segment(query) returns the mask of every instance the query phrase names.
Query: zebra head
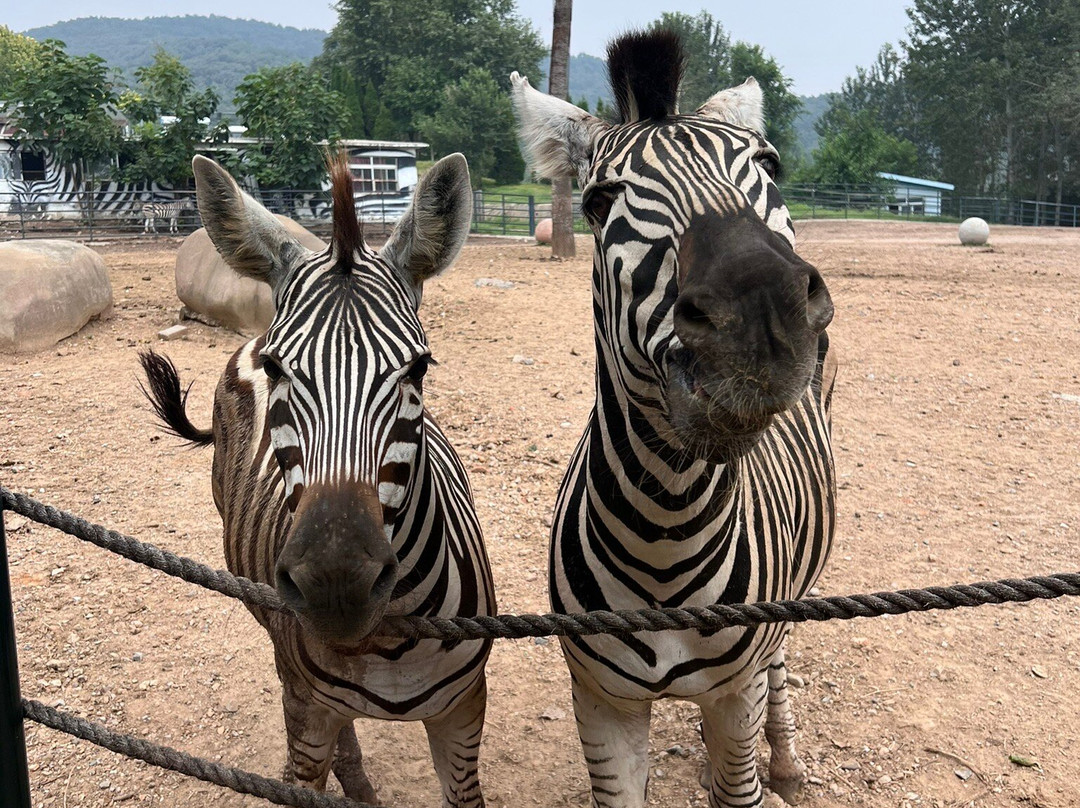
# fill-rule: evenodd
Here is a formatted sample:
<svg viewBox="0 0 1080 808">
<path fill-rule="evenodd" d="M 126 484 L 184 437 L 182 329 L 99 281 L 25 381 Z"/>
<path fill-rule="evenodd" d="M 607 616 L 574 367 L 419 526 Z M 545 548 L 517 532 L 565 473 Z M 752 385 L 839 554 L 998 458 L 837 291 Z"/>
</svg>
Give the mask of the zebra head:
<svg viewBox="0 0 1080 808">
<path fill-rule="evenodd" d="M 692 114 L 678 114 L 677 101 L 684 57 L 677 35 L 663 31 L 625 35 L 610 45 L 607 61 L 621 121 L 609 124 L 564 101 L 536 91 L 517 72 L 510 77 L 522 143 L 539 173 L 546 177 L 575 176 L 583 190 L 582 209 L 594 235 L 594 292 L 599 368 L 630 413 L 646 419 L 662 440 L 705 461 L 728 462 L 750 451 L 776 414 L 793 406 L 806 391 L 816 365 L 819 337 L 832 318 L 832 302 L 818 271 L 795 254 L 793 225 L 775 184 L 780 157 L 763 135 L 763 95 L 755 79 L 716 94 Z"/>
<path fill-rule="evenodd" d="M 305 248 L 261 205 L 242 191 L 229 174 L 207 158 L 194 158 L 199 211 L 218 253 L 240 274 L 269 283 L 277 310 L 263 342 L 256 368 L 266 375 L 254 385 L 265 385 L 265 421 L 283 481 L 286 504 L 292 516 L 277 546 L 275 581 L 278 592 L 313 634 L 338 645 L 356 645 L 383 618 L 398 580 L 398 562 L 391 544 L 395 523 L 405 516 L 425 441 L 422 381 L 431 360 L 427 339 L 417 314 L 424 282 L 447 268 L 464 244 L 471 214 L 469 171 L 463 155 L 454 154 L 436 163 L 417 186 L 411 205 L 380 252 L 366 247 L 355 213 L 352 180 L 343 157 L 332 165 L 334 207 L 332 245 L 317 254 Z"/>
</svg>

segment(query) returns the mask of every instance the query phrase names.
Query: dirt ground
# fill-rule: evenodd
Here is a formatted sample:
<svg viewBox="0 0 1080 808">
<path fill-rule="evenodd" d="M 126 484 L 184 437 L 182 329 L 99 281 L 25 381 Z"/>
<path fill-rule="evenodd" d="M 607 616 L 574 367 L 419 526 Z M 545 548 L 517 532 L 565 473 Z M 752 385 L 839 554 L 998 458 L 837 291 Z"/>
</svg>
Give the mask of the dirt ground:
<svg viewBox="0 0 1080 808">
<path fill-rule="evenodd" d="M 837 306 L 831 333 L 842 362 L 833 411 L 840 512 L 835 549 L 819 590 L 830 595 L 1078 570 L 1080 539 L 1080 232 L 995 227 L 988 248 L 960 248 L 954 226 L 852 222 L 802 223 L 799 250 L 822 269 Z M 1080 806 L 1080 720 L 1074 699 L 1080 663 L 1080 600 L 1061 601 L 801 626 L 790 637 L 789 666 L 806 684 L 794 692 L 800 749 L 813 777 L 807 806 Z M 277 777 L 284 759 L 283 721 L 268 639 L 239 603 L 161 575 L 9 514 L 8 524 L 23 693 L 137 736 Z M 470 245 L 448 275 L 429 284 L 422 311 L 438 366 L 428 376 L 426 399 L 469 467 L 503 612 L 546 610 L 547 519 L 563 469 L 588 414 L 593 394 L 589 281 L 591 244 L 582 239 L 576 261 L 551 262 L 547 249 L 516 241 Z M 136 351 L 152 344 L 168 353 L 193 385 L 190 410 L 196 423 L 209 424 L 212 390 L 229 354 L 243 339 L 193 322 L 185 338 L 161 346 L 155 334 L 177 320 L 172 271 L 177 242 L 97 244 L 111 271 L 116 313 L 45 352 L 0 361 L 0 483 L 213 566 L 223 566 L 219 521 L 209 493 L 211 451 L 184 449 L 160 434 L 136 385 Z M 587 777 L 573 723 L 567 674 L 556 642 L 497 642 L 489 666 L 490 697 L 481 771 L 489 806 L 587 806 Z M 37 808 L 96 808 L 100 806 L 252 806 L 265 804 L 134 762 L 28 723 L 34 799 Z M 420 725 L 359 722 L 367 765 L 387 806 L 437 805 L 438 792 Z M 704 758 L 691 705 L 663 701 L 654 712 L 650 806 L 704 806 L 696 777 Z M 511 281 L 510 290 L 475 284 L 480 277 Z"/>
</svg>

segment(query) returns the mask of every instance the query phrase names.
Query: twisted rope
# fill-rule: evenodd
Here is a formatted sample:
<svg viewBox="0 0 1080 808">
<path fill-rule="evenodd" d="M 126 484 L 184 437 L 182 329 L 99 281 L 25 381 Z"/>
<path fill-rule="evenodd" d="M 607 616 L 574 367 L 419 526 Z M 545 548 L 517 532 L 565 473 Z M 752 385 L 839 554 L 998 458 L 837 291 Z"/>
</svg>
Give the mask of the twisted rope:
<svg viewBox="0 0 1080 808">
<path fill-rule="evenodd" d="M 579 636 L 690 629 L 713 631 L 731 627 L 747 627 L 769 623 L 821 621 L 1002 604 L 1080 595 L 1080 573 L 1060 573 L 1052 575 L 947 586 L 810 599 L 694 607 L 590 612 L 579 614 L 536 614 L 440 618 L 414 616 L 386 618 L 377 631 L 383 636 L 461 641 L 465 640 L 554 636 Z M 94 524 L 0 487 L 0 509 L 7 509 L 184 580 L 266 609 L 289 611 L 273 588 L 212 568 Z"/>
<path fill-rule="evenodd" d="M 24 717 L 43 725 L 90 742 L 114 752 L 245 794 L 257 796 L 276 804 L 306 808 L 376 808 L 365 803 L 360 803 L 347 798 L 329 795 L 261 776 L 239 769 L 218 764 L 163 746 L 110 730 L 104 726 L 49 707 L 39 702 L 23 698 L 22 703 Z"/>
</svg>

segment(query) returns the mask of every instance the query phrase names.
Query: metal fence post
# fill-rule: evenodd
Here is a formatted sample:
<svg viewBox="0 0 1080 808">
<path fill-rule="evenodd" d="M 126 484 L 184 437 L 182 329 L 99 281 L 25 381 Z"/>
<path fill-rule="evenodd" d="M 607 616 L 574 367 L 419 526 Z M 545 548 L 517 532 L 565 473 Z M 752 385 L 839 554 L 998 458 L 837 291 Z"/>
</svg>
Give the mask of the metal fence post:
<svg viewBox="0 0 1080 808">
<path fill-rule="evenodd" d="M 24 239 L 26 238 L 25 222 L 25 215 L 23 199 L 21 194 L 17 194 L 15 198 L 18 207 L 19 217 L 19 221 L 20 237 Z"/>
<path fill-rule="evenodd" d="M 0 804 L 7 808 L 31 808 L 29 775 L 27 761 L 19 679 L 16 642 L 6 542 L 3 519 L 3 508 L 0 506 L 0 745 L 5 750 L 0 756 Z"/>
<path fill-rule="evenodd" d="M 534 237 L 536 228 L 536 218 L 535 199 L 533 195 L 529 195 L 528 199 L 529 235 Z"/>
</svg>

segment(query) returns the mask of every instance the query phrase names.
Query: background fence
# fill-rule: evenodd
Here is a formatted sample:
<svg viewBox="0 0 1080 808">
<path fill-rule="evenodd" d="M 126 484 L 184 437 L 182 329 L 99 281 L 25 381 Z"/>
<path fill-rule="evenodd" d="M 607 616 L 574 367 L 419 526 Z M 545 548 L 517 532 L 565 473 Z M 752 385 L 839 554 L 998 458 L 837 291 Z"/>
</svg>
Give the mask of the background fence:
<svg viewBox="0 0 1080 808">
<path fill-rule="evenodd" d="M 167 234 L 186 235 L 201 226 L 193 192 L 172 192 L 167 196 L 146 192 L 105 191 L 0 193 L 0 240 L 22 238 L 74 237 L 87 240 Z M 789 184 L 780 188 L 794 219 L 861 219 L 956 222 L 975 215 L 994 225 L 1080 227 L 1080 205 L 1018 199 L 1012 200 L 954 195 L 946 192 L 929 197 L 902 190 L 892 191 L 863 186 Z M 551 199 L 540 195 L 500 194 L 476 190 L 473 195 L 472 233 L 484 235 L 533 236 L 540 221 L 551 216 Z M 327 191 L 287 189 L 261 192 L 258 199 L 273 212 L 294 219 L 319 236 L 329 236 L 331 224 L 331 202 Z M 371 196 L 357 199 L 356 210 L 370 236 L 387 234 L 407 208 L 409 197 L 399 195 Z M 580 214 L 580 194 L 574 193 L 575 231 L 589 232 Z"/>
</svg>

